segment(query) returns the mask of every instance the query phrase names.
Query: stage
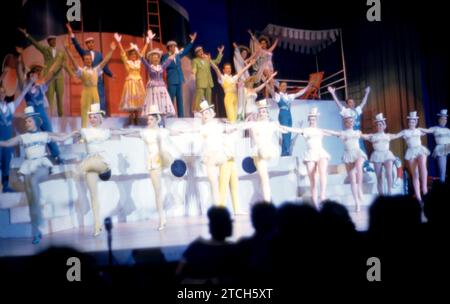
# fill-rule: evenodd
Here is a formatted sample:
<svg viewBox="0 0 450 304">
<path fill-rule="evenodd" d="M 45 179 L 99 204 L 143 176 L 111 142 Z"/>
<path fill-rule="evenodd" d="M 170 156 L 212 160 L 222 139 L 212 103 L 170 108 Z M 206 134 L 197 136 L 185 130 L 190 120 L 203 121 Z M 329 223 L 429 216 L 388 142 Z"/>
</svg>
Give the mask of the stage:
<svg viewBox="0 0 450 304">
<path fill-rule="evenodd" d="M 138 249 L 160 249 L 167 261 L 175 261 L 179 259 L 188 244 L 199 236 L 209 237 L 206 214 L 201 216 L 169 217 L 166 228 L 161 232 L 156 229 L 158 224 L 156 220 L 125 223 L 114 223 L 112 232 L 113 240 L 112 246 L 116 263 L 125 264 L 133 264 L 132 251 Z M 51 246 L 68 246 L 83 252 L 90 253 L 98 259 L 100 263 L 107 261 L 107 234 L 104 230 L 99 237 L 92 237 L 92 226 L 87 226 L 82 228 L 74 228 L 49 234 L 44 237 L 39 245 L 33 245 L 30 238 L 0 238 L 0 257 L 30 256 L 37 253 Z M 253 233 L 249 215 L 236 215 L 233 222 L 233 234 L 230 240 L 235 241 L 242 237 L 249 236 Z M 350 214 L 357 229 L 361 231 L 366 229 L 368 221 L 367 212 L 367 207 L 363 206 L 361 212 L 356 213 L 349 208 Z"/>
</svg>

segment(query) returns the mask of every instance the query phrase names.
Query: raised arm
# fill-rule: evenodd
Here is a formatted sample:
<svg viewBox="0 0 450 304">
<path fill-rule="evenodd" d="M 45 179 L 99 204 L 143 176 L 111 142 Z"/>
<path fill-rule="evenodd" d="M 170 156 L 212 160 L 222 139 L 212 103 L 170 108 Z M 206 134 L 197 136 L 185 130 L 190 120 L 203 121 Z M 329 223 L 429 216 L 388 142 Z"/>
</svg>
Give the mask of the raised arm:
<svg viewBox="0 0 450 304">
<path fill-rule="evenodd" d="M 141 51 L 141 56 L 145 56 L 146 53 L 149 46 L 151 50 L 153 47 L 153 43 L 152 45 L 153 40 L 156 35 L 155 33 L 154 33 L 150 30 L 148 30 L 147 33 L 147 35 L 145 39 L 146 42 L 144 46 Z"/>
<path fill-rule="evenodd" d="M 255 87 L 255 92 L 257 93 L 261 91 L 277 74 L 279 72 L 275 72 L 271 74 L 269 78 L 267 78 L 267 80 L 256 88 Z M 272 97 L 275 93 L 272 88 L 271 93 Z"/>
<path fill-rule="evenodd" d="M 68 45 L 65 45 L 64 47 L 67 55 L 69 59 L 69 60 L 72 64 L 75 69 L 75 70 L 79 70 L 81 67 L 79 66 L 71 53 L 68 48 Z"/>
<path fill-rule="evenodd" d="M 111 58 L 114 51 L 117 47 L 117 45 L 113 40 L 110 45 L 110 50 L 106 56 L 99 65 L 98 64 L 99 69 L 103 69 L 109 61 Z M 105 72 L 106 74 L 106 71 Z"/>
<path fill-rule="evenodd" d="M 66 26 L 67 29 L 70 37 L 76 49 L 80 56 L 83 56 L 86 52 L 86 50 L 82 48 L 77 39 L 69 23 L 67 23 Z"/>
<path fill-rule="evenodd" d="M 328 86 L 328 90 L 332 96 L 339 109 L 341 110 L 345 108 L 339 100 L 336 95 L 335 91 L 336 89 L 334 87 Z"/>
<path fill-rule="evenodd" d="M 18 108 L 25 96 L 29 91 L 33 85 L 34 84 L 34 80 L 32 81 L 30 81 L 22 90 L 20 94 L 13 102 L 14 106 L 14 110 L 16 110 Z"/>
<path fill-rule="evenodd" d="M 25 83 L 26 77 L 26 72 L 25 65 L 23 61 L 23 55 L 22 57 L 23 49 L 22 47 L 16 47 L 16 51 L 19 53 L 18 62 L 17 73 L 19 84 L 19 86 L 22 90 Z"/>
<path fill-rule="evenodd" d="M 255 64 L 255 60 L 254 59 L 248 63 L 243 69 L 236 74 L 238 79 L 244 74 L 242 73 L 245 73 L 251 66 Z"/>
<path fill-rule="evenodd" d="M 0 141 L 0 147 L 6 148 L 9 147 L 14 147 L 20 144 L 21 141 L 19 136 L 17 136 L 5 141 Z"/>
<path fill-rule="evenodd" d="M 274 42 L 270 48 L 268 50 L 269 52 L 273 52 L 273 51 L 276 47 L 278 43 L 278 38 L 276 38 Z"/>
<path fill-rule="evenodd" d="M 223 77 L 223 74 L 221 73 L 219 68 L 217 66 L 214 61 L 209 59 L 211 66 L 216 73 L 217 75 L 217 77 L 220 81 Z"/>
<path fill-rule="evenodd" d="M 223 45 L 217 49 L 218 51 L 217 57 L 212 61 L 217 65 L 220 64 L 221 61 L 223 56 L 224 47 Z"/>
<path fill-rule="evenodd" d="M 184 46 L 183 50 L 179 53 L 178 54 L 179 58 L 181 58 L 187 55 L 191 51 L 193 44 L 196 39 L 197 35 L 196 31 L 195 33 L 189 35 L 190 39 L 190 42 L 186 45 Z"/>
<path fill-rule="evenodd" d="M 29 34 L 26 30 L 27 29 L 19 28 L 18 29 L 19 31 L 23 33 L 26 38 L 34 45 L 37 50 L 43 54 L 46 52 L 46 46 L 38 42 L 30 35 Z"/>
<path fill-rule="evenodd" d="M 361 112 L 366 105 L 368 100 L 368 97 L 370 93 L 370 86 L 368 86 L 365 90 L 365 94 L 363 100 L 362 100 L 360 105 L 361 109 Z"/>
</svg>

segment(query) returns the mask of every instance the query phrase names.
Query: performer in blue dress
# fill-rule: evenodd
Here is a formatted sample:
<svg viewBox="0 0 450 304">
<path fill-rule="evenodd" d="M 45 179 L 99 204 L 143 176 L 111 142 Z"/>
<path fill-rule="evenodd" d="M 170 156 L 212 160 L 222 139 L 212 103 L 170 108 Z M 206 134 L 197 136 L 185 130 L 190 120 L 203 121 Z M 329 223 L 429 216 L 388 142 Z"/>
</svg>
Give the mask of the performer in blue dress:
<svg viewBox="0 0 450 304">
<path fill-rule="evenodd" d="M 87 49 L 83 49 L 80 44 L 76 38 L 70 25 L 71 24 L 66 24 L 70 36 L 75 47 L 80 56 L 82 57 L 87 54 L 91 54 L 92 58 L 92 66 L 93 68 L 100 64 L 103 60 L 103 56 L 102 56 L 101 52 L 94 50 L 95 46 L 95 41 L 93 37 L 89 37 L 85 39 L 85 42 Z M 100 103 L 101 109 L 107 113 L 106 101 L 105 97 L 103 77 L 100 77 L 97 84 L 98 88 L 98 92 L 100 99 Z M 113 77 L 113 75 L 107 64 L 103 69 L 103 73 L 109 77 Z"/>
<path fill-rule="evenodd" d="M 183 92 L 182 87 L 184 80 L 184 78 L 181 66 L 181 58 L 187 55 L 190 51 L 198 33 L 194 33 L 189 36 L 191 40 L 180 52 L 177 48 L 177 43 L 174 41 L 168 41 L 166 45 L 168 50 L 168 52 L 164 54 L 161 59 L 162 65 L 171 55 L 176 54 L 175 58 L 168 66 L 166 70 L 167 76 L 167 82 L 168 92 L 172 102 L 176 101 L 178 117 L 184 117 L 183 96 Z"/>
<path fill-rule="evenodd" d="M 279 113 L 278 118 L 280 125 L 290 127 L 292 127 L 292 115 L 290 110 L 292 101 L 299 97 L 305 93 L 309 87 L 309 85 L 303 89 L 294 94 L 287 94 L 287 82 L 281 82 L 279 86 L 279 93 L 271 92 L 272 97 L 277 104 L 280 110 Z M 282 134 L 282 146 L 281 156 L 289 156 L 291 153 L 291 132 Z"/>
</svg>

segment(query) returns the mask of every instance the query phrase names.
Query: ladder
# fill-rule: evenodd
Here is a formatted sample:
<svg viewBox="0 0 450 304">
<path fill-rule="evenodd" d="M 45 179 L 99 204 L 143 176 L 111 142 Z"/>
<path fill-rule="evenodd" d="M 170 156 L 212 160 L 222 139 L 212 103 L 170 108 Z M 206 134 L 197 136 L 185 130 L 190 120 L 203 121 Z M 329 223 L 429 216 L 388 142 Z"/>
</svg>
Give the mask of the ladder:
<svg viewBox="0 0 450 304">
<path fill-rule="evenodd" d="M 159 0 L 147 0 L 147 30 L 152 30 L 156 35 L 154 39 L 154 41 L 156 41 L 160 43 L 162 43 L 161 21 L 160 17 Z"/>
</svg>

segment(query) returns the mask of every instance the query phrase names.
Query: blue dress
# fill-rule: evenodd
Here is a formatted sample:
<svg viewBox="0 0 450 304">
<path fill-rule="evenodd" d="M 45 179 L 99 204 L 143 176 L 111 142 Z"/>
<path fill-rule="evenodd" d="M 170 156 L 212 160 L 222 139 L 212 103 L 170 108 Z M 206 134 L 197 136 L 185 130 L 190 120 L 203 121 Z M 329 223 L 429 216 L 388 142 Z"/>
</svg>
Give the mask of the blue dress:
<svg viewBox="0 0 450 304">
<path fill-rule="evenodd" d="M 280 96 L 280 98 L 277 104 L 280 110 L 279 113 L 278 118 L 280 125 L 286 126 L 288 127 L 292 127 L 292 115 L 290 109 L 291 105 L 291 101 L 286 99 L 282 96 Z M 291 139 L 291 134 L 290 132 L 288 133 L 283 133 L 282 136 L 282 149 L 281 156 L 286 156 L 290 155 Z"/>
<path fill-rule="evenodd" d="M 49 132 L 53 132 L 51 124 L 44 107 L 45 98 L 46 98 L 45 94 L 47 90 L 47 85 L 42 85 L 36 86 L 34 85 L 29 92 L 25 95 L 25 99 L 27 106 L 33 106 L 35 112 L 39 113 L 42 121 L 40 128 L 42 131 Z M 53 157 L 59 157 L 60 152 L 58 147 L 56 143 L 50 142 L 48 145 L 50 152 Z"/>
<path fill-rule="evenodd" d="M 13 127 L 12 123 L 13 119 L 13 113 L 8 105 L 6 108 L 6 112 L 0 111 L 0 141 L 10 140 L 13 136 Z M 13 153 L 13 148 L 9 147 L 0 147 L 0 168 L 2 177 L 2 181 L 3 189 L 8 189 L 9 174 L 11 158 Z"/>
</svg>

